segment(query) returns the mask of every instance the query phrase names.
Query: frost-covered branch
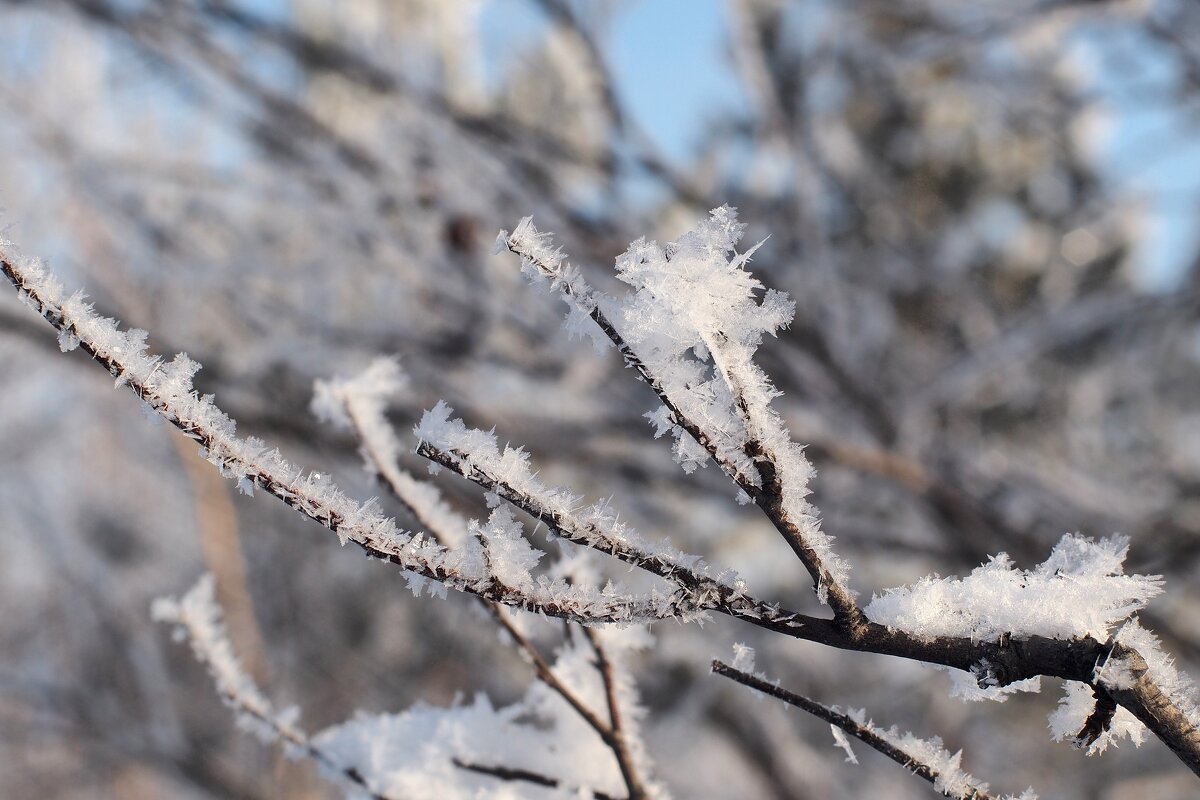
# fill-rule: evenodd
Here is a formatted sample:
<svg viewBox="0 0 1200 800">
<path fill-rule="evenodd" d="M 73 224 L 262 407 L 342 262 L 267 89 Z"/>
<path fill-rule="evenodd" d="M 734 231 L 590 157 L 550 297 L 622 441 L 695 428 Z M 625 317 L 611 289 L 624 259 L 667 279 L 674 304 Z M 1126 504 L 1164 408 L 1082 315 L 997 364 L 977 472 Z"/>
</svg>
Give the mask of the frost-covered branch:
<svg viewBox="0 0 1200 800">
<path fill-rule="evenodd" d="M 979 685 L 973 696 L 997 698 L 1030 685 L 1038 675 L 1053 675 L 1096 687 L 1095 665 L 1109 658 L 1108 630 L 1158 592 L 1157 579 L 1125 575 L 1117 568 L 1123 555 L 1067 537 L 1048 562 L 1045 574 L 1009 575 L 1010 591 L 991 596 L 989 587 L 933 581 L 878 597 L 863 614 L 845 583 L 845 565 L 832 551 L 805 498 L 811 468 L 769 404 L 777 392 L 751 358 L 764 333 L 772 333 L 791 319 L 792 306 L 784 296 L 768 291 L 758 303 L 753 293 L 763 288 L 742 269 L 753 250 L 740 256 L 733 250 L 743 230 L 731 209 L 721 208 L 695 230 L 665 247 L 639 239 L 617 261 L 618 277 L 634 287 L 634 294 L 621 302 L 607 298 L 588 285 L 546 234 L 538 232 L 526 217 L 512 234 L 502 232 L 496 244 L 521 256 L 524 271 L 548 280 L 569 306 L 568 328 L 584 332 L 590 319 L 659 396 L 664 408 L 650 415 L 660 434 L 674 431 L 677 459 L 689 470 L 711 457 L 769 516 L 800 557 L 835 613 L 833 626 L 808 618 L 793 618 L 789 634 L 848 649 L 892 654 L 963 670 Z M 1160 736 L 1195 771 L 1200 772 L 1200 738 L 1190 695 L 1155 677 L 1148 667 L 1119 695 L 1105 685 L 1104 690 Z M 1055 559 L 1071 562 L 1084 551 L 1082 574 L 1054 570 Z M 1065 614 L 1039 586 L 1076 600 Z M 1012 618 L 1012 589 L 1021 597 L 1024 618 Z M 989 577 L 1004 582 L 1007 563 L 1001 557 Z M 930 594 L 947 590 L 956 598 L 950 602 Z M 1085 719 L 1078 719 L 1073 732 L 1085 733 Z M 624 321 L 620 329 L 612 321 L 617 314 Z"/>
<path fill-rule="evenodd" d="M 649 415 L 661 434 L 675 430 L 676 456 L 688 471 L 711 457 L 766 514 L 811 574 L 819 597 L 830 605 L 838 622 L 854 633 L 862 628 L 864 617 L 847 585 L 848 565 L 832 550 L 831 539 L 820 530 L 816 510 L 806 501 L 811 466 L 769 403 L 778 393 L 752 358 L 765 333 L 773 335 L 790 321 L 795 306 L 784 294 L 768 289 L 759 303 L 754 294 L 764 288 L 742 268 L 756 248 L 738 256 L 734 249 L 743 231 L 732 208 L 722 207 L 692 232 L 664 248 L 641 239 L 617 260 L 618 277 L 635 288 L 634 295 L 621 303 L 600 295 L 528 217 L 510 234 L 502 232 L 497 243 L 520 256 L 526 272 L 548 279 L 570 308 L 569 327 L 584 332 L 583 322 L 590 318 L 664 404 L 662 410 Z M 619 331 L 609 314 L 620 314 L 625 322 Z"/>
<path fill-rule="evenodd" d="M 508 447 L 501 451 L 493 434 L 466 427 L 460 419 L 450 420 L 451 409 L 441 403 L 426 414 L 416 431 L 421 441 L 416 452 L 470 480 L 546 524 L 555 533 L 571 542 L 595 549 L 673 583 L 684 592 L 688 604 L 698 609 L 712 609 L 779 632 L 799 627 L 803 616 L 749 596 L 745 584 L 731 569 L 712 575 L 713 569 L 698 557 L 680 552 L 667 541 L 648 543 L 632 527 L 620 522 L 607 503 L 584 506 L 579 497 L 565 489 L 547 486 L 530 471 L 526 452 Z"/>
<path fill-rule="evenodd" d="M 313 409 L 320 417 L 351 428 L 359 441 L 366 468 L 377 475 L 390 492 L 428 532 L 444 545 L 454 542 L 466 544 L 468 523 L 446 505 L 435 487 L 412 476 L 398 466 L 399 448 L 397 437 L 384 412 L 385 400 L 402 385 L 403 375 L 394 359 L 378 359 L 362 374 L 350 380 L 317 381 Z M 584 630 L 600 662 L 600 671 L 605 684 L 610 723 L 605 723 L 574 689 L 560 679 L 548 661 L 501 604 L 484 598 L 478 598 L 534 669 L 537 679 L 559 695 L 601 738 L 613 753 L 627 788 L 629 800 L 639 800 L 648 796 L 624 730 L 618 723 L 621 718 L 616 705 L 614 669 L 596 632 Z M 525 770 L 456 762 L 457 766 L 507 780 L 521 780 L 548 787 L 558 786 L 558 780 Z M 478 539 L 490 564 L 491 554 L 486 537 Z M 595 797 L 608 797 L 601 792 Z"/>
<path fill-rule="evenodd" d="M 176 637 L 189 640 L 196 659 L 208 669 L 223 702 L 235 712 L 240 725 L 266 742 L 281 742 L 290 758 L 310 758 L 327 771 L 363 790 L 374 800 L 390 800 L 390 796 L 376 791 L 358 767 L 343 763 L 310 740 L 309 736 L 296 724 L 298 708 L 277 711 L 244 669 L 233 648 L 214 594 L 215 583 L 213 575 L 207 573 L 181 598 L 159 598 L 152 606 L 153 619 L 176 626 Z"/>
<path fill-rule="evenodd" d="M 467 540 L 467 521 L 445 503 L 436 487 L 413 476 L 399 466 L 401 447 L 393 426 L 387 421 L 385 410 L 387 401 L 408 382 L 398 363 L 394 358 L 377 358 L 360 374 L 353 377 L 316 381 L 311 408 L 319 419 L 351 430 L 359 445 L 364 465 L 425 531 L 444 547 L 463 546 Z"/>
<path fill-rule="evenodd" d="M 121 331 L 114 320 L 96 315 L 80 291 L 66 297 L 59 281 L 38 264 L 21 265 L 12 257 L 0 253 L 0 270 L 15 286 L 20 297 L 58 331 L 62 350 L 82 349 L 114 377 L 118 386 L 124 385 L 155 412 L 202 446 L 202 454 L 245 492 L 261 489 L 336 533 L 342 543 L 353 542 L 371 557 L 397 564 L 408 573 L 410 582 L 417 590 L 425 580 L 515 607 L 579 621 L 629 623 L 674 617 L 684 611 L 668 597 L 653 593 L 642 598 L 542 579 L 515 586 L 488 572 L 478 546 L 447 550 L 425 534 L 401 531 L 392 519 L 382 516 L 374 500 L 361 505 L 344 494 L 323 473 L 305 472 L 286 461 L 279 452 L 258 439 L 237 437 L 235 422 L 216 406 L 211 395 L 200 396 L 192 387 L 192 378 L 201 366 L 182 353 L 169 362 L 145 352 L 146 331 Z"/>
<path fill-rule="evenodd" d="M 887 730 L 880 729 L 867 719 L 864 710 L 853 710 L 848 714 L 782 688 L 753 672 L 752 655 L 745 669 L 738 669 L 719 660 L 712 661 L 712 672 L 799 708 L 833 726 L 836 744 L 847 752 L 847 761 L 858 764 L 848 742 L 838 732 L 844 732 L 856 738 L 930 783 L 942 795 L 959 800 L 990 800 L 998 796 L 988 793 L 988 786 L 961 769 L 961 752 L 952 754 L 945 750 L 939 737 L 927 740 L 918 738 L 909 733 L 901 733 L 894 727 Z M 1036 795 L 1028 791 L 1017 798 L 1007 795 L 1004 800 L 1036 800 Z"/>
<path fill-rule="evenodd" d="M 436 784 L 439 756 L 456 769 L 509 781 L 520 781 L 547 788 L 570 787 L 568 783 L 526 766 L 492 766 L 476 762 L 469 745 L 460 756 L 449 752 L 464 746 L 461 733 L 456 733 L 451 720 L 460 710 L 415 709 L 407 713 L 417 724 L 404 731 L 403 717 L 360 717 L 354 722 L 309 736 L 297 726 L 298 711 L 295 707 L 278 713 L 242 667 L 230 641 L 214 593 L 213 576 L 205 575 L 182 598 L 161 598 L 153 604 L 153 618 L 174 625 L 177 639 L 187 638 L 196 657 L 208 669 L 223 701 L 236 712 L 239 724 L 267 743 L 280 742 L 289 758 L 309 758 L 328 774 L 361 789 L 374 800 L 389 800 L 419 796 L 445 796 Z M 494 714 L 487 705 L 473 709 L 480 734 L 488 735 L 487 727 L 496 725 L 513 735 L 524 732 L 510 728 L 518 715 L 538 712 L 537 701 L 516 706 L 508 713 Z M 403 750 L 410 759 L 425 760 L 423 767 L 435 780 L 431 783 L 405 765 L 378 756 L 383 746 Z M 421 711 L 443 733 L 433 739 L 446 738 L 445 750 L 431 744 L 429 733 L 422 729 Z M 549 731 L 543 744 L 545 756 L 555 753 L 554 731 Z M 617 800 L 614 794 L 589 789 L 585 792 L 598 799 Z M 406 781 L 423 789 L 418 796 L 400 789 Z M 639 781 L 629 797 L 647 797 Z"/>
</svg>

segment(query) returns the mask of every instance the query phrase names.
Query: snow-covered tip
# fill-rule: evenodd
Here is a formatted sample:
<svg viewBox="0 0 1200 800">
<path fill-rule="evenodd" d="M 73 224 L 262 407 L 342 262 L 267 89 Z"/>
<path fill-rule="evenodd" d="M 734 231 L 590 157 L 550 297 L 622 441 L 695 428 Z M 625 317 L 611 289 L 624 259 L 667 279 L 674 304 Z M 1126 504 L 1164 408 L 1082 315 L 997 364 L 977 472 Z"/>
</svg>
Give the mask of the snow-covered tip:
<svg viewBox="0 0 1200 800">
<path fill-rule="evenodd" d="M 234 650 L 223 621 L 222 612 L 215 598 L 215 581 L 212 573 L 205 573 L 189 591 L 180 598 L 166 597 L 156 599 L 150 608 L 154 620 L 174 625 L 176 639 L 188 639 L 195 656 L 207 669 L 223 702 L 237 713 L 239 725 L 268 743 L 282 739 L 294 745 L 304 741 L 306 735 L 296 727 L 297 713 L 293 708 L 277 712 L 244 669 Z"/>
<path fill-rule="evenodd" d="M 319 420 L 344 427 L 350 425 L 351 421 L 347 415 L 348 405 L 359 404 L 366 410 L 382 412 L 387 400 L 399 393 L 407 386 L 408 381 L 397 360 L 392 357 L 381 357 L 373 360 L 363 372 L 348 378 L 343 377 L 314 381 L 314 396 L 309 408 Z"/>
<path fill-rule="evenodd" d="M 538 231 L 534 225 L 532 216 L 523 217 L 511 234 L 501 233 L 502 240 L 497 242 L 498 250 L 502 241 L 504 247 L 522 257 L 523 264 L 547 277 L 554 278 L 559 277 L 565 262 L 565 256 L 561 248 L 553 244 L 553 234 Z"/>
</svg>

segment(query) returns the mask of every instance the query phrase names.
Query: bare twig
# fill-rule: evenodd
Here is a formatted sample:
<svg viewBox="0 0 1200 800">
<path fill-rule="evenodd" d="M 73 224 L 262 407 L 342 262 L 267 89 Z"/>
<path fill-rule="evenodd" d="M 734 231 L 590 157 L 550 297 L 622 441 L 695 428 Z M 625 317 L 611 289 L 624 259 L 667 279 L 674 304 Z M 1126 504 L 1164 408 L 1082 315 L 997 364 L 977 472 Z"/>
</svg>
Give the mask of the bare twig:
<svg viewBox="0 0 1200 800">
<path fill-rule="evenodd" d="M 640 777 L 630 743 L 628 728 L 625 724 L 618 697 L 617 681 L 614 666 L 604 649 L 595 630 L 584 627 L 584 632 L 596 655 L 598 670 L 603 681 L 610 720 L 610 726 L 606 741 L 614 752 L 629 794 L 629 800 L 644 800 L 648 795 Z"/>
</svg>

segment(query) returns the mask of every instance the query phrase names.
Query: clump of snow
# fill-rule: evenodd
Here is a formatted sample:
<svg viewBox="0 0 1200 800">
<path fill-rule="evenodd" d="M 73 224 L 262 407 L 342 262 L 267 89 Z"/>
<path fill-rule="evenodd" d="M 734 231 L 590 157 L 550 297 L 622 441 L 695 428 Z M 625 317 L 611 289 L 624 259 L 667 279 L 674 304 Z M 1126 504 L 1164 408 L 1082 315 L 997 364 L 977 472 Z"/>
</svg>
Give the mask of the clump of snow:
<svg viewBox="0 0 1200 800">
<path fill-rule="evenodd" d="M 485 526 L 473 521 L 469 526 L 472 534 L 480 538 L 484 544 L 486 556 L 492 575 L 506 584 L 518 588 L 529 588 L 533 582 L 531 571 L 545 554 L 530 545 L 523 535 L 523 526 L 517 521 L 508 507 L 499 507 L 494 510 Z"/>
<path fill-rule="evenodd" d="M 941 636 L 968 637 L 977 641 L 998 639 L 1003 633 L 1022 638 L 1034 635 L 1063 639 L 1086 636 L 1107 639 L 1109 631 L 1162 591 L 1160 576 L 1124 575 L 1122 564 L 1128 548 L 1128 539 L 1118 536 L 1097 541 L 1069 533 L 1058 543 L 1046 561 L 1030 570 L 1017 569 L 1003 552 L 964 578 L 926 577 L 911 586 L 888 590 L 874 598 L 864 611 L 872 621 L 927 639 Z"/>
</svg>

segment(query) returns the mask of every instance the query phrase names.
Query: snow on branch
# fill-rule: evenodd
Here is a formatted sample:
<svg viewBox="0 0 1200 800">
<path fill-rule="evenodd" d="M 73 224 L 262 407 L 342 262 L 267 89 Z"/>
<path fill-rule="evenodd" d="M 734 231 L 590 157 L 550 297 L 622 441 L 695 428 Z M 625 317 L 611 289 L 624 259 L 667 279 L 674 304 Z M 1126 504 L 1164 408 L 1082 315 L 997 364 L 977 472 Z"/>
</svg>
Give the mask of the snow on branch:
<svg viewBox="0 0 1200 800">
<path fill-rule="evenodd" d="M 753 659 L 743 648 L 735 662 L 744 670 L 715 659 L 712 663 L 713 672 L 762 693 L 802 709 L 833 726 L 835 745 L 848 753 L 847 762 L 858 763 L 843 732 L 856 738 L 932 784 L 935 790 L 947 797 L 959 800 L 990 800 L 998 796 L 989 793 L 987 786 L 961 768 L 961 751 L 952 754 L 945 749 L 940 738 L 921 739 L 908 732 L 901 733 L 895 726 L 885 731 L 872 723 L 861 708 L 845 713 L 782 688 L 766 679 L 764 675 L 753 672 Z M 1003 800 L 1038 800 L 1031 789 L 1018 796 L 1005 795 Z"/>
<path fill-rule="evenodd" d="M 812 467 L 770 403 L 779 393 L 752 359 L 765 334 L 774 335 L 791 321 L 795 304 L 779 291 L 767 290 L 744 268 L 757 246 L 740 255 L 734 250 L 744 231 L 733 209 L 721 206 L 684 237 L 664 246 L 641 238 L 616 260 L 617 277 L 634 288 L 625 299 L 606 298 L 590 286 L 556 246 L 525 217 L 511 234 L 502 231 L 497 244 L 521 256 L 525 272 L 548 279 L 570 308 L 570 325 L 582 317 L 590 318 L 617 348 L 627 362 L 656 392 L 664 407 L 648 415 L 659 434 L 674 432 L 676 458 L 688 472 L 712 458 L 769 517 L 813 578 L 818 597 L 832 607 L 839 622 L 854 632 L 865 620 L 847 583 L 849 565 L 832 550 L 832 539 L 821 530 L 815 508 L 807 500 Z"/>
<path fill-rule="evenodd" d="M 1113 627 L 1127 619 L 1162 591 L 1160 576 L 1124 575 L 1123 564 L 1129 541 L 1121 535 L 1097 541 L 1078 535 L 1065 535 L 1053 549 L 1047 560 L 1028 571 L 1015 568 L 1006 553 L 999 554 L 964 578 L 925 578 L 911 586 L 887 590 L 876 596 L 864 611 L 872 621 L 925 638 L 941 636 L 968 637 L 977 641 L 996 639 L 1004 635 L 1020 638 L 1036 635 L 1063 639 L 1091 636 L 1104 641 Z"/>
<path fill-rule="evenodd" d="M 1050 716 L 1050 728 L 1056 740 L 1069 739 L 1091 755 L 1101 753 L 1122 738 L 1127 738 L 1137 746 L 1142 745 L 1147 727 L 1160 735 L 1164 728 L 1181 730 L 1194 737 L 1200 729 L 1200 697 L 1192 680 L 1175 666 L 1174 660 L 1162 650 L 1160 640 L 1134 619 L 1128 619 L 1111 638 L 1109 648 L 1094 670 L 1091 690 L 1078 684 L 1068 684 L 1058 707 Z M 1183 746 L 1167 741 L 1174 751 L 1189 764 L 1189 758 Z M 1130 703 L 1130 697 L 1138 697 L 1140 702 Z"/>
<path fill-rule="evenodd" d="M 1189 681 L 1177 672 L 1152 636 L 1129 621 L 1110 639 L 1106 632 L 1159 591 L 1158 578 L 1123 575 L 1124 544 L 1066 537 L 1044 565 L 1023 573 L 1001 558 L 959 581 L 930 579 L 874 599 L 865 617 L 836 575 L 841 573 L 806 518 L 797 519 L 807 474 L 788 453 L 802 457 L 767 413 L 768 389 L 745 379 L 749 353 L 772 324 L 730 332 L 682 355 L 674 345 L 640 343 L 660 364 L 680 368 L 662 381 L 607 320 L 606 299 L 596 296 L 528 224 L 505 241 L 519 253 L 524 246 L 566 294 L 595 322 L 662 398 L 667 413 L 658 420 L 683 428 L 737 481 L 791 542 L 835 611 L 832 621 L 789 614 L 756 618 L 745 609 L 759 605 L 721 575 L 713 576 L 672 549 L 657 563 L 640 558 L 655 552 L 603 513 L 586 514 L 566 492 L 521 484 L 529 478 L 526 453 L 516 448 L 498 449 L 493 435 L 467 429 L 443 407 L 426 416 L 418 430 L 428 457 L 463 458 L 459 453 L 488 454 L 486 481 L 513 489 L 509 500 L 536 515 L 560 514 L 555 530 L 567 538 L 578 536 L 630 560 L 656 564 L 674 588 L 635 597 L 610 584 L 602 589 L 572 583 L 553 571 L 533 576 L 528 546 L 508 511 L 498 513 L 460 546 L 448 549 L 427 534 L 404 532 L 371 501 L 362 505 L 340 492 L 324 474 L 300 470 L 260 440 L 238 438 L 233 421 L 191 385 L 199 365 L 181 353 L 169 362 L 145 352 L 146 331 L 121 331 L 114 321 L 95 314 L 80 292 L 67 297 L 60 283 L 38 264 L 21 264 L 0 250 L 0 271 L 14 284 L 20 298 L 56 329 L 62 349 L 82 349 L 153 410 L 202 446 L 202 454 L 247 493 L 260 488 L 374 556 L 402 567 L 416 592 L 429 581 L 511 607 L 587 623 L 632 623 L 701 616 L 705 607 L 725 611 L 786 634 L 842 649 L 891 655 L 966 671 L 991 687 L 1003 687 L 1044 674 L 1091 686 L 1096 704 L 1072 702 L 1059 727 L 1091 746 L 1124 724 L 1112 701 L 1154 732 L 1193 772 L 1200 774 L 1200 713 Z M 731 215 L 716 214 L 703 235 L 685 238 L 630 266 L 640 273 L 652 261 L 667 275 L 666 264 L 712 259 L 708 267 L 741 270 L 744 259 L 728 256 L 739 231 Z M 382 366 L 366 385 L 343 391 L 344 414 L 381 415 L 380 388 L 394 385 L 395 375 Z M 706 394 L 729 413 L 725 430 L 705 432 L 711 416 L 696 420 L 681 410 Z M 728 461 L 717 437 L 729 434 L 742 443 L 746 460 Z M 658 285 L 647 271 L 634 298 Z M 799 488 L 783 491 L 780 467 Z M 677 322 L 662 333 L 695 331 Z M 381 453 L 395 451 L 395 440 L 382 442 Z M 997 590 L 1005 600 L 1002 606 L 987 597 Z M 719 352 L 734 352 L 734 361 L 721 360 Z M 684 313 L 668 306 L 653 313 Z M 589 728 L 589 722 L 574 715 L 574 723 Z M 539 682 L 561 704 L 564 698 Z"/>
<path fill-rule="evenodd" d="M 600 589 L 550 581 L 543 576 L 519 586 L 508 585 L 487 570 L 480 548 L 470 545 L 449 551 L 425 534 L 405 532 L 381 513 L 375 500 L 360 504 L 341 492 L 324 473 L 302 471 L 259 439 L 237 437 L 235 422 L 216 406 L 212 395 L 198 395 L 191 382 L 200 365 L 182 353 L 168 363 L 146 351 L 146 331 L 122 331 L 114 320 L 96 314 L 81 292 L 66 297 L 60 282 L 39 264 L 17 265 L 16 260 L 0 255 L 0 270 L 15 286 L 21 299 L 58 330 L 64 346 L 79 347 L 111 373 L 117 386 L 126 386 L 154 411 L 202 446 L 201 454 L 248 494 L 258 487 L 336 533 L 342 543 L 353 542 L 370 556 L 391 562 L 407 571 L 410 584 L 417 592 L 426 581 L 548 615 L 590 622 L 634 623 L 674 617 L 682 611 L 669 596 L 654 592 L 646 596 L 625 596 L 611 587 Z"/>
<path fill-rule="evenodd" d="M 295 707 L 278 712 L 243 668 L 234 650 L 223 622 L 223 616 L 214 596 L 215 581 L 213 574 L 204 574 L 192 589 L 178 599 L 167 597 L 156 599 L 152 606 L 152 617 L 156 620 L 174 625 L 177 640 L 188 639 L 197 660 L 207 668 L 223 702 L 235 712 L 240 726 L 259 737 L 264 743 L 281 742 L 289 758 L 310 758 L 324 770 L 365 791 L 374 800 L 388 800 L 388 796 L 374 790 L 371 783 L 357 767 L 341 762 L 310 741 L 308 736 L 297 724 L 299 710 Z"/>
</svg>

